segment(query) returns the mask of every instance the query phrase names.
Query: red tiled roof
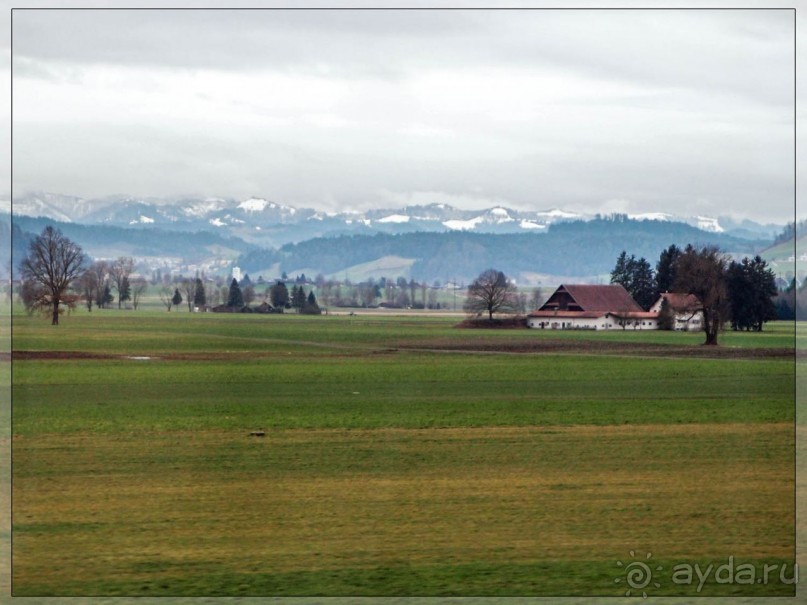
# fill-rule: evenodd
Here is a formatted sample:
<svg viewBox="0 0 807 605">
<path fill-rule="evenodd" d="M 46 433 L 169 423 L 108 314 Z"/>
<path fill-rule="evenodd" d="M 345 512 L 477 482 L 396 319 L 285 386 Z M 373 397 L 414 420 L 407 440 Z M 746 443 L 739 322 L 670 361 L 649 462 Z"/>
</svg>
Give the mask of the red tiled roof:
<svg viewBox="0 0 807 605">
<path fill-rule="evenodd" d="M 623 286 L 618 284 L 606 285 L 561 285 L 556 292 L 563 289 L 571 296 L 584 311 L 601 311 L 642 312 L 643 310 L 633 299 Z"/>
<path fill-rule="evenodd" d="M 702 307 L 701 303 L 697 297 L 693 294 L 675 293 L 666 292 L 661 294 L 661 299 L 666 299 L 669 306 L 673 311 L 681 312 L 684 311 L 688 312 L 700 310 Z"/>
</svg>

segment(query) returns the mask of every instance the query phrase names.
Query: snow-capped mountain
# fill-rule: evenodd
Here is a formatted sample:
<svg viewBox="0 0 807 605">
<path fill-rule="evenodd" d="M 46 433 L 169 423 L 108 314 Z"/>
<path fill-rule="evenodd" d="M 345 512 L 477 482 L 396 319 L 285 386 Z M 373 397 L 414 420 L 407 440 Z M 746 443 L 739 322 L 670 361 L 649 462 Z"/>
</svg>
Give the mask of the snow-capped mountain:
<svg viewBox="0 0 807 605">
<path fill-rule="evenodd" d="M 262 246 L 277 246 L 321 236 L 352 234 L 464 231 L 486 233 L 545 233 L 553 223 L 594 219 L 593 215 L 585 215 L 556 208 L 534 211 L 517 210 L 501 206 L 478 210 L 465 210 L 441 203 L 359 211 L 328 212 L 306 208 L 297 208 L 258 196 L 239 199 L 212 197 L 139 198 L 134 196 L 120 195 L 91 199 L 48 193 L 35 193 L 13 198 L 12 212 L 18 215 L 47 217 L 63 222 L 188 231 L 212 231 L 224 236 L 232 235 Z M 733 233 L 721 224 L 721 219 L 701 216 L 681 217 L 659 212 L 627 215 L 634 220 L 683 222 L 711 233 Z M 762 226 L 743 220 L 742 228 L 746 235 L 760 233 L 776 225 Z"/>
</svg>

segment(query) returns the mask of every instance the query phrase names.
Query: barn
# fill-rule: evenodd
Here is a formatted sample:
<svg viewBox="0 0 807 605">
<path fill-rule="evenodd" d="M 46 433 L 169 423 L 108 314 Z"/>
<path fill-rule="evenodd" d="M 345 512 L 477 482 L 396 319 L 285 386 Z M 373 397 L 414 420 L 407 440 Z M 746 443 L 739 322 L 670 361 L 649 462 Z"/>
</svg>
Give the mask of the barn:
<svg viewBox="0 0 807 605">
<path fill-rule="evenodd" d="M 646 312 L 636 303 L 624 287 L 618 284 L 604 285 L 595 285 L 565 284 L 558 287 L 541 308 L 530 313 L 527 318 L 527 327 L 539 329 L 576 329 L 599 330 L 617 329 L 654 330 L 658 328 L 658 313 L 650 311 Z"/>
</svg>

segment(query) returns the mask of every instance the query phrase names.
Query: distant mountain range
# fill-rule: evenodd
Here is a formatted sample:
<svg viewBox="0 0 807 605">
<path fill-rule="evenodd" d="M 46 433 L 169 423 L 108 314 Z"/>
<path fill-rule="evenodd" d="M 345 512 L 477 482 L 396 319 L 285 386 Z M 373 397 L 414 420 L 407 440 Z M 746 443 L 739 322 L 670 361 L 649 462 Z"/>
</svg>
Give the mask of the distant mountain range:
<svg viewBox="0 0 807 605">
<path fill-rule="evenodd" d="M 784 226 L 733 220 L 727 217 L 677 217 L 659 212 L 639 215 L 587 216 L 561 210 L 519 211 L 499 206 L 477 211 L 457 209 L 443 203 L 359 212 L 330 213 L 288 206 L 256 197 L 240 201 L 217 198 L 145 199 L 122 195 L 89 200 L 69 196 L 39 193 L 13 199 L 15 257 L 25 248 L 19 243 L 48 224 L 54 224 L 95 258 L 136 257 L 143 271 L 227 273 L 236 265 L 254 277 L 277 278 L 283 273 L 317 275 L 357 281 L 372 277 L 403 277 L 429 281 L 469 281 L 484 268 L 497 267 L 524 284 L 549 284 L 564 281 L 596 282 L 605 280 L 621 249 L 655 262 L 661 250 L 671 244 L 714 244 L 737 256 L 759 253 L 769 247 Z"/>
<path fill-rule="evenodd" d="M 393 234 L 421 232 L 530 233 L 545 233 L 550 225 L 562 222 L 594 219 L 595 215 L 584 215 L 555 208 L 539 211 L 523 211 L 500 206 L 479 210 L 462 210 L 443 203 L 361 211 L 325 212 L 307 208 L 297 208 L 257 197 L 240 200 L 215 197 L 143 198 L 122 195 L 91 199 L 48 193 L 31 193 L 14 198 L 12 206 L 14 215 L 51 218 L 62 222 L 121 227 L 145 227 L 176 231 L 211 231 L 223 236 L 234 236 L 262 247 L 275 247 L 325 236 L 384 233 Z M 772 239 L 784 225 L 768 224 L 763 225 L 750 221 L 736 221 L 728 217 L 682 216 L 654 212 L 628 216 L 635 220 L 682 222 L 705 231 L 727 234 L 746 239 Z"/>
</svg>

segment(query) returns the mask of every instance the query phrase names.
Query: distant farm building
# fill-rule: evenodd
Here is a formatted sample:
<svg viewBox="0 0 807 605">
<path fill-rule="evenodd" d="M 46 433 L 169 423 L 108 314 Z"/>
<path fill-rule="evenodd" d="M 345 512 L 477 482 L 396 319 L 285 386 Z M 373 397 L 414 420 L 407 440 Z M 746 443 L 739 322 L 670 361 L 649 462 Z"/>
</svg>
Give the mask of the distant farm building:
<svg viewBox="0 0 807 605">
<path fill-rule="evenodd" d="M 658 313 L 646 312 L 637 304 L 622 285 L 561 285 L 538 310 L 528 314 L 527 323 L 529 327 L 541 329 L 583 329 L 596 330 L 619 329 L 657 329 Z"/>
<path fill-rule="evenodd" d="M 697 331 L 702 329 L 703 321 L 702 305 L 699 299 L 695 296 L 691 294 L 671 293 L 667 292 L 660 295 L 659 299 L 651 306 L 649 310 L 658 314 L 662 313 L 662 308 L 665 301 L 672 316 L 672 329 L 680 331 Z"/>
<path fill-rule="evenodd" d="M 624 287 L 618 284 L 606 285 L 579 285 L 571 284 L 560 286 L 539 309 L 530 313 L 527 318 L 527 324 L 529 328 L 571 330 L 579 329 L 588 330 L 607 330 L 611 329 L 634 330 L 655 330 L 659 328 L 659 317 L 663 302 L 667 300 L 667 307 L 673 315 L 673 330 L 700 330 L 702 323 L 702 316 L 700 303 L 694 295 L 664 293 L 648 311 L 644 311 L 633 299 Z"/>
</svg>

